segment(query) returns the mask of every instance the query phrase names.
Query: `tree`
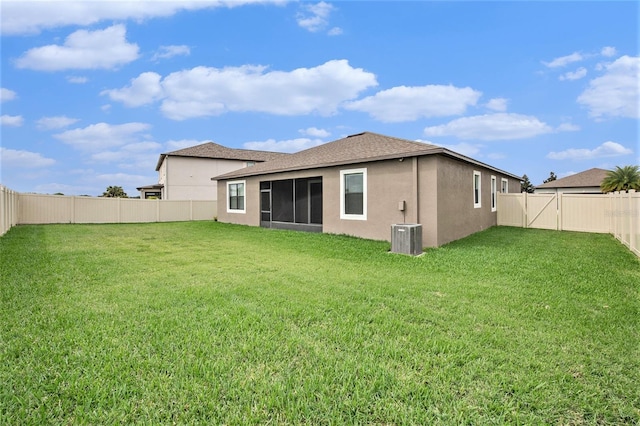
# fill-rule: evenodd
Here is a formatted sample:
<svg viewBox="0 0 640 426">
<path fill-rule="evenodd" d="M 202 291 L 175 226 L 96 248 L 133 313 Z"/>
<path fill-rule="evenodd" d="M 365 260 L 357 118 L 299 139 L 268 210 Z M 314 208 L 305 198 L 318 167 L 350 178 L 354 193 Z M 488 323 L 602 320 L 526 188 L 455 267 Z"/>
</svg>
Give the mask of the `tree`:
<svg viewBox="0 0 640 426">
<path fill-rule="evenodd" d="M 122 187 L 118 186 L 108 186 L 106 190 L 102 195 L 102 197 L 121 198 L 128 198 L 127 194 L 124 191 Z"/>
<path fill-rule="evenodd" d="M 557 180 L 557 178 L 556 174 L 552 171 L 551 170 L 550 175 L 547 179 L 542 182 L 544 183 L 548 183 Z"/>
<path fill-rule="evenodd" d="M 524 180 L 521 184 L 521 192 L 533 193 L 534 191 L 534 187 L 525 173 L 522 178 Z"/>
<path fill-rule="evenodd" d="M 616 166 L 615 170 L 609 171 L 601 183 L 601 189 L 603 193 L 618 191 L 627 191 L 630 189 L 640 190 L 640 166 L 630 166 Z"/>
</svg>

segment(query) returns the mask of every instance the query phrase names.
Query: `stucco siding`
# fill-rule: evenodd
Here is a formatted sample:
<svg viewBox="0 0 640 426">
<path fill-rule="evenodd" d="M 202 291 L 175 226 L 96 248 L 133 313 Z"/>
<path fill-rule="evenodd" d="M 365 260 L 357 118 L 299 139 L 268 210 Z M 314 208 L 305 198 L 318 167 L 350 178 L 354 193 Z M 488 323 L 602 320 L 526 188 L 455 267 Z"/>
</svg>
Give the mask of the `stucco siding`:
<svg viewBox="0 0 640 426">
<path fill-rule="evenodd" d="M 397 160 L 390 161 L 365 163 L 352 166 L 338 167 L 330 169 L 323 180 L 324 215 L 323 231 L 328 233 L 352 235 L 372 239 L 389 241 L 391 237 L 391 224 L 405 223 L 405 214 L 407 218 L 415 217 L 416 206 L 412 196 L 412 165 L 410 160 L 401 162 Z M 367 220 L 360 220 L 340 219 L 340 170 L 367 169 Z M 398 205 L 400 201 L 405 201 L 405 212 L 401 211 Z"/>
<path fill-rule="evenodd" d="M 165 184 L 164 195 L 165 199 L 172 200 L 217 200 L 216 181 L 212 181 L 210 177 L 236 170 L 245 166 L 245 162 L 233 160 L 207 159 L 202 158 L 186 157 L 168 156 L 163 163 L 160 169 L 160 183 Z M 163 174 L 166 176 L 162 179 Z"/>
<path fill-rule="evenodd" d="M 499 192 L 501 179 L 507 177 L 496 172 L 477 165 L 468 164 L 457 160 L 439 156 L 437 160 L 437 212 L 438 228 L 437 246 L 459 239 L 497 224 L 497 211 L 492 211 L 491 202 L 491 177 L 496 176 L 496 188 Z M 475 207 L 474 200 L 474 171 L 480 172 L 480 207 Z M 515 184 L 512 178 L 509 184 L 509 191 Z"/>
<path fill-rule="evenodd" d="M 436 247 L 438 244 L 438 222 L 437 218 L 438 214 L 437 179 L 438 179 L 437 160 L 435 156 L 417 158 L 418 163 L 419 217 L 418 223 L 422 224 L 422 229 L 423 247 Z"/>
</svg>

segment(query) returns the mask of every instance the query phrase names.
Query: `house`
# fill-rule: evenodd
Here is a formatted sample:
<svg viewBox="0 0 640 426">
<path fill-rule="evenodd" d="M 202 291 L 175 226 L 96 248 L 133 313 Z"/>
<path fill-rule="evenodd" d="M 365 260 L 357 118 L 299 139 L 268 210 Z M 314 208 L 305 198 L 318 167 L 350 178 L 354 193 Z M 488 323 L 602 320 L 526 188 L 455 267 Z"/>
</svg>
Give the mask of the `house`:
<svg viewBox="0 0 640 426">
<path fill-rule="evenodd" d="M 600 184 L 606 176 L 609 171 L 599 168 L 593 168 L 588 170 L 543 184 L 535 187 L 534 193 L 538 194 L 543 193 L 568 193 L 601 194 Z"/>
<path fill-rule="evenodd" d="M 520 192 L 520 178 L 514 175 L 441 147 L 368 132 L 364 132 L 286 156 L 214 177 L 218 182 L 218 211 L 218 220 L 224 222 L 266 227 L 345 234 L 376 240 L 391 240 L 391 224 L 422 224 L 422 247 L 436 247 L 497 224 L 497 192 Z"/>
<path fill-rule="evenodd" d="M 161 154 L 157 163 L 156 170 L 159 174 L 158 184 L 138 187 L 142 199 L 155 198 L 170 200 L 217 200 L 216 182 L 209 179 L 214 174 L 221 174 L 288 155 L 281 153 L 228 148 L 212 142 L 208 142 L 199 145 Z"/>
</svg>

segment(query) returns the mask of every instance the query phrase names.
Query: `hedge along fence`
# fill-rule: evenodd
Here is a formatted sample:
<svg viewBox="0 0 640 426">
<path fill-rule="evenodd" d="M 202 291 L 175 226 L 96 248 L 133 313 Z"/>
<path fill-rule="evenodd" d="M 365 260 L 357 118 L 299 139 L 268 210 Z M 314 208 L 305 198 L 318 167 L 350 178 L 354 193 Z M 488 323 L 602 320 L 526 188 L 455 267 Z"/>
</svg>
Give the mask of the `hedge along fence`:
<svg viewBox="0 0 640 426">
<path fill-rule="evenodd" d="M 152 200 L 117 198 L 63 196 L 18 193 L 1 186 L 2 191 L 0 195 L 1 235 L 7 232 L 12 226 L 22 224 L 49 224 L 70 223 L 74 224 L 91 223 L 142 223 L 203 220 L 213 220 L 217 214 L 217 200 Z"/>
<path fill-rule="evenodd" d="M 498 208 L 497 221 L 498 225 L 532 228 L 600 233 L 609 233 L 613 235 L 640 258 L 640 193 L 633 190 L 627 192 L 619 192 L 604 194 L 591 194 L 553 193 L 531 194 L 524 193 L 516 194 L 498 194 Z"/>
</svg>

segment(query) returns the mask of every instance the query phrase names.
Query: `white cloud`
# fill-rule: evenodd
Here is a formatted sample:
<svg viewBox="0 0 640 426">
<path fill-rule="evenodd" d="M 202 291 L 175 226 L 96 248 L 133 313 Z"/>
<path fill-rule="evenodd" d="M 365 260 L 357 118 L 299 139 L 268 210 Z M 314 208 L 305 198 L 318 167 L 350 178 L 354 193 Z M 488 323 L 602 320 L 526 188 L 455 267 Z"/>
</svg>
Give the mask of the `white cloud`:
<svg viewBox="0 0 640 426">
<path fill-rule="evenodd" d="M 0 147 L 0 158 L 2 162 L 2 168 L 13 168 L 17 169 L 30 168 L 32 169 L 46 167 L 55 163 L 55 160 L 43 156 L 39 153 L 21 150 L 5 149 L 7 148 Z"/>
<path fill-rule="evenodd" d="M 303 135 L 305 135 L 318 138 L 324 138 L 329 137 L 331 133 L 324 129 L 319 129 L 315 127 L 309 127 L 311 128 L 303 129 L 299 129 L 299 133 Z"/>
<path fill-rule="evenodd" d="M 554 68 L 563 67 L 571 63 L 576 62 L 582 61 L 585 57 L 583 55 L 577 52 L 571 54 L 566 56 L 556 58 L 549 62 L 543 62 L 543 64 L 550 68 Z"/>
<path fill-rule="evenodd" d="M 453 136 L 463 139 L 492 140 L 505 140 L 530 138 L 542 134 L 550 133 L 554 130 L 545 123 L 532 116 L 510 113 L 497 113 L 484 115 L 459 118 L 443 125 L 429 127 L 425 128 L 424 133 L 427 136 Z"/>
<path fill-rule="evenodd" d="M 618 143 L 610 141 L 608 141 L 594 149 L 583 149 L 571 148 L 564 151 L 556 152 L 550 152 L 547 156 L 547 158 L 555 160 L 582 160 L 600 158 L 613 157 L 632 154 L 632 150 L 625 147 Z"/>
<path fill-rule="evenodd" d="M 487 157 L 492 160 L 500 160 L 506 158 L 506 155 L 502 153 L 498 152 L 494 153 L 487 154 Z"/>
<path fill-rule="evenodd" d="M 158 157 L 155 154 L 160 152 L 161 146 L 159 143 L 151 141 L 144 141 L 142 142 L 132 143 L 121 147 L 117 150 L 102 151 L 91 155 L 92 160 L 102 163 L 120 163 L 118 167 L 125 168 L 133 168 L 144 163 L 148 169 L 152 170 Z"/>
<path fill-rule="evenodd" d="M 340 104 L 356 97 L 362 91 L 377 84 L 375 75 L 360 68 L 352 68 L 346 60 L 333 60 L 312 68 L 301 68 L 290 71 L 267 71 L 266 67 L 247 65 L 237 67 L 215 68 L 202 66 L 170 74 L 158 83 L 159 77 L 156 73 L 144 73 L 132 81 L 130 86 L 124 88 L 104 91 L 111 99 L 121 101 L 128 105 L 140 105 L 162 99 L 161 109 L 166 116 L 175 120 L 182 120 L 194 117 L 215 116 L 228 112 L 261 112 L 279 115 L 297 115 L 315 113 L 329 115 L 336 112 Z"/>
<path fill-rule="evenodd" d="M 82 128 L 70 130 L 54 135 L 55 138 L 80 150 L 91 152 L 99 152 L 113 147 L 117 147 L 131 143 L 138 142 L 142 138 L 146 138 L 146 135 L 140 133 L 145 131 L 152 127 L 148 124 L 134 122 L 118 125 L 113 125 L 105 123 L 98 123 Z"/>
<path fill-rule="evenodd" d="M 317 32 L 322 30 L 327 27 L 329 17 L 334 8 L 331 4 L 324 1 L 316 4 L 304 4 L 302 7 L 302 11 L 297 14 L 297 22 L 299 26 L 311 32 Z"/>
<path fill-rule="evenodd" d="M 23 117 L 19 115 L 17 116 L 6 115 L 2 115 L 1 117 L 0 115 L 0 125 L 2 126 L 19 127 L 23 125 L 24 121 Z"/>
<path fill-rule="evenodd" d="M 53 117 L 44 117 L 40 119 L 36 122 L 37 128 L 43 130 L 60 129 L 71 125 L 79 121 L 79 119 L 66 117 L 67 116 L 57 116 Z"/>
<path fill-rule="evenodd" d="M 112 100 L 122 102 L 129 107 L 135 107 L 147 104 L 163 98 L 164 94 L 160 83 L 161 77 L 159 74 L 152 72 L 145 72 L 130 81 L 130 85 L 121 89 L 106 90 L 101 92 L 102 95 L 108 95 Z"/>
<path fill-rule="evenodd" d="M 571 81 L 580 79 L 586 76 L 587 74 L 587 69 L 583 67 L 581 67 L 572 72 L 567 72 L 559 77 L 559 81 L 560 79 L 562 81 L 567 80 Z"/>
<path fill-rule="evenodd" d="M 66 78 L 69 83 L 78 84 L 84 84 L 88 82 L 88 78 L 87 77 L 77 76 L 70 76 Z"/>
<path fill-rule="evenodd" d="M 169 46 L 161 46 L 159 50 L 154 54 L 151 60 L 154 61 L 161 59 L 167 59 L 176 56 L 190 56 L 190 50 L 189 46 L 185 45 L 171 45 Z"/>
<path fill-rule="evenodd" d="M 330 36 L 335 36 L 343 34 L 343 30 L 341 28 L 337 27 L 333 27 L 326 33 Z"/>
<path fill-rule="evenodd" d="M 435 144 L 437 145 L 458 153 L 469 157 L 473 157 L 480 153 L 481 149 L 484 148 L 484 145 L 478 144 L 473 144 L 462 142 L 462 143 L 450 145 L 446 144 Z"/>
<path fill-rule="evenodd" d="M 489 109 L 500 112 L 504 112 L 507 110 L 508 100 L 509 99 L 503 98 L 493 98 L 487 102 L 486 107 Z"/>
<path fill-rule="evenodd" d="M 0 91 L 0 102 L 10 101 L 15 99 L 17 98 L 17 94 L 13 91 L 5 88 L 1 88 Z"/>
<path fill-rule="evenodd" d="M 601 55 L 607 57 L 612 57 L 616 55 L 617 53 L 617 51 L 615 47 L 608 46 L 601 49 Z"/>
<path fill-rule="evenodd" d="M 291 153 L 318 146 L 324 143 L 321 139 L 298 138 L 296 139 L 277 141 L 274 139 L 268 139 L 267 141 L 257 142 L 247 142 L 242 145 L 246 149 L 280 152 L 286 152 Z"/>
<path fill-rule="evenodd" d="M 577 125 L 575 125 L 571 123 L 561 123 L 556 129 L 556 131 L 562 132 L 563 131 L 579 131 L 581 128 Z"/>
<path fill-rule="evenodd" d="M 69 35 L 63 45 L 51 45 L 30 49 L 16 60 L 16 67 L 44 71 L 55 71 L 71 69 L 113 69 L 119 66 L 133 61 L 138 58 L 138 45 L 127 43 L 126 38 L 126 29 L 124 25 L 119 24 L 100 30 L 93 31 L 79 30 Z"/>
<path fill-rule="evenodd" d="M 381 91 L 372 96 L 345 104 L 345 109 L 366 112 L 376 119 L 383 122 L 396 122 L 413 121 L 423 117 L 433 117 L 463 114 L 468 106 L 475 105 L 482 93 L 468 87 L 460 88 L 450 85 L 429 85 L 416 87 L 400 86 Z"/>
<path fill-rule="evenodd" d="M 233 7 L 256 3 L 285 3 L 281 0 L 213 0 L 137 1 L 70 1 L 62 4 L 58 1 L 36 1 L 23 0 L 19 1 L 3 1 L 0 17 L 0 27 L 3 34 L 29 34 L 38 33 L 44 29 L 55 28 L 70 25 L 88 26 L 105 20 L 109 21 L 131 19 L 140 21 L 157 17 L 167 17 L 183 10 L 196 10 L 219 7 Z"/>
<path fill-rule="evenodd" d="M 617 117 L 640 118 L 640 88 L 640 57 L 632 57 L 624 55 L 610 64 L 605 65 L 605 74 L 590 81 L 587 89 L 577 98 L 577 102 L 587 107 L 591 117 L 598 118 L 606 116 Z"/>
</svg>

